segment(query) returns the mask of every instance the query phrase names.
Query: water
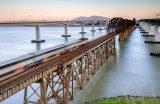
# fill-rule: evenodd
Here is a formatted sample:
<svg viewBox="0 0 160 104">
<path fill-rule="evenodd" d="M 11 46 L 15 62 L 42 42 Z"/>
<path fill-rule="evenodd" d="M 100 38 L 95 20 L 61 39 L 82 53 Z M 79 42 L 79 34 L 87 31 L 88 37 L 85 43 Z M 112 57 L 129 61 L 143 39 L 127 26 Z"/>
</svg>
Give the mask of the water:
<svg viewBox="0 0 160 104">
<path fill-rule="evenodd" d="M 11 58 L 17 57 L 28 53 L 34 52 L 38 50 L 44 49 L 50 47 L 57 46 L 55 45 L 63 44 L 67 41 L 66 40 L 63 36 L 62 38 L 61 35 L 64 35 L 64 28 L 62 27 L 42 27 L 40 28 L 41 34 L 41 39 L 47 40 L 45 41 L 47 42 L 41 44 L 31 43 L 32 42 L 30 41 L 35 39 L 35 28 L 33 27 L 0 27 L 0 62 L 7 60 Z M 81 32 L 81 27 L 69 27 L 68 30 L 69 33 L 68 34 L 72 36 L 68 38 L 68 42 L 76 40 L 83 37 L 87 37 L 89 40 L 102 36 L 106 34 L 106 30 L 99 31 L 98 29 L 96 32 L 94 32 L 94 33 L 90 31 L 92 28 L 93 27 L 85 27 L 85 32 L 87 32 L 87 33 L 83 35 L 78 33 Z M 15 104 L 22 104 L 23 102 L 24 94 L 24 90 L 21 91 L 2 102 L 2 104 L 8 104 L 8 102 Z M 38 86 L 37 84 L 33 84 L 34 87 Z M 30 89 L 29 93 L 32 93 L 32 90 Z M 36 96 L 34 96 L 33 99 L 36 99 Z M 95 29 L 97 29 L 100 27 L 95 27 Z"/>
<path fill-rule="evenodd" d="M 41 44 L 31 43 L 32 42 L 30 41 L 35 39 L 35 28 L 33 27 L 0 27 L 0 62 L 19 56 L 32 52 L 54 46 L 65 43 L 65 38 L 62 38 L 61 35 L 64 35 L 64 28 L 62 27 L 42 27 L 40 28 L 41 34 L 41 39 L 47 40 L 45 41 L 47 42 Z M 76 40 L 82 37 L 82 34 L 79 34 L 80 30 L 81 32 L 81 27 L 70 27 L 68 28 L 69 34 L 70 35 L 72 36 L 68 38 L 68 42 L 75 40 Z M 101 31 L 101 32 L 97 30 L 94 34 L 90 31 L 91 29 L 91 27 L 85 27 L 85 31 L 88 33 L 83 35 L 85 36 L 83 37 L 89 37 L 87 38 L 92 39 L 106 34 L 106 30 Z M 98 27 L 95 27 L 95 29 L 98 29 Z"/>
<path fill-rule="evenodd" d="M 149 55 L 150 51 L 160 51 L 160 45 L 154 44 L 147 44 L 143 42 L 149 38 L 142 37 L 141 34 L 137 28 L 129 37 L 126 42 L 119 42 L 117 37 L 116 42 L 117 54 L 109 58 L 109 59 L 106 64 L 105 63 L 99 71 L 95 76 L 81 92 L 79 96 L 73 101 L 73 104 L 79 104 L 83 103 L 87 101 L 98 99 L 105 97 L 115 97 L 123 95 L 144 96 L 152 97 L 159 96 L 160 96 L 160 66 L 159 61 L 160 63 L 160 57 L 155 56 L 151 56 Z"/>
<path fill-rule="evenodd" d="M 109 59 L 96 74 L 83 90 L 80 92 L 79 96 L 76 97 L 72 103 L 75 104 L 79 104 L 83 103 L 87 101 L 93 100 L 105 97 L 113 97 L 123 95 L 145 96 L 160 96 L 160 66 L 159 61 L 160 63 L 160 57 L 155 56 L 151 56 L 148 54 L 152 51 L 160 51 L 160 45 L 154 44 L 147 44 L 143 42 L 146 40 L 152 39 L 154 38 L 150 38 L 142 37 L 141 34 L 137 28 L 128 38 L 127 41 L 123 42 L 123 41 L 119 42 L 118 39 L 118 35 L 116 38 L 116 46 L 117 54 L 109 58 Z M 12 96 L 1 103 L 2 104 L 6 104 L 10 103 L 17 104 L 22 104 L 23 102 L 24 92 L 23 90 Z M 41 37 L 44 39 L 46 38 L 46 43 L 42 43 L 41 48 L 45 48 L 51 46 L 53 42 L 53 44 L 57 44 L 51 40 L 56 40 L 61 39 L 63 43 L 65 41 L 59 35 L 59 38 L 51 38 L 50 42 L 49 44 L 49 40 L 45 36 L 45 35 Z M 35 44 L 30 43 L 30 40 L 34 38 L 35 37 L 30 37 L 30 39 L 28 39 L 29 46 L 33 45 L 32 49 L 28 47 L 27 50 L 36 51 Z M 69 33 L 74 30 L 76 35 L 75 37 L 81 37 L 81 35 L 77 33 L 80 31 L 80 28 L 72 28 Z M 95 36 L 105 35 L 105 30 L 100 33 L 97 31 L 94 36 L 97 37 Z M 89 33 L 89 28 L 88 26 L 88 31 L 86 35 L 91 38 L 93 36 L 90 31 Z M 42 30 L 42 36 L 44 33 L 43 32 L 46 29 L 48 28 L 44 28 L 44 30 Z M 62 35 L 63 31 L 60 33 L 57 32 L 57 34 Z M 54 33 L 52 29 L 54 28 L 50 28 L 54 35 Z M 71 40 L 72 37 L 68 39 Z M 52 35 L 52 33 L 49 34 Z M 55 31 L 57 30 L 56 28 Z M 45 33 L 48 34 L 50 33 Z M 49 46 L 46 45 L 48 44 Z M 33 35 L 34 33 L 31 36 Z"/>
</svg>

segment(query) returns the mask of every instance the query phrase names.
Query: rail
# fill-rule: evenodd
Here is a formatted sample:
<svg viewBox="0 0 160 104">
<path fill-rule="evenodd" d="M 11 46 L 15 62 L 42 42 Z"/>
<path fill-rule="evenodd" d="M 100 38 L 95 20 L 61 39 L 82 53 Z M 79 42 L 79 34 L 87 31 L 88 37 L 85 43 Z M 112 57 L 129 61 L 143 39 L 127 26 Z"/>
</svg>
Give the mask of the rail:
<svg viewBox="0 0 160 104">
<path fill-rule="evenodd" d="M 41 64 L 39 64 L 29 68 L 29 69 L 17 75 L 0 82 L 0 101 L 2 101 L 12 95 L 25 88 L 33 83 L 38 82 L 46 76 L 52 73 L 53 72 L 57 71 L 58 74 L 61 69 L 62 73 L 64 69 L 61 67 L 59 66 L 67 66 L 67 65 L 80 57 L 81 57 L 95 49 L 99 49 L 104 47 L 108 44 L 105 43 L 111 41 L 112 47 L 111 46 L 112 51 L 115 51 L 115 42 L 114 37 L 118 34 L 134 26 L 135 25 L 135 21 L 133 20 L 128 20 L 121 18 L 113 18 L 110 22 L 108 26 L 108 34 L 105 35 L 89 42 L 87 44 L 76 49 L 67 53 L 60 55 L 60 56 Z M 70 85 L 65 85 L 65 82 L 63 82 L 63 89 Z M 65 95 L 64 96 L 63 95 L 64 99 L 63 101 L 66 102 L 65 98 L 66 99 L 67 99 Z M 104 54 L 106 50 L 105 48 L 103 51 L 100 51 Z M 99 57 L 94 56 L 99 59 L 97 59 L 98 63 L 100 61 Z M 101 65 L 98 65 L 98 67 L 99 69 Z M 50 77 L 49 80 L 51 80 Z M 68 82 L 67 82 L 68 84 L 70 83 Z M 53 93 L 55 93 L 54 90 Z M 69 73 L 71 72 L 70 70 Z M 61 75 L 56 75 L 59 76 Z M 65 91 L 64 89 L 63 91 Z M 56 96 L 55 94 L 54 96 Z"/>
</svg>

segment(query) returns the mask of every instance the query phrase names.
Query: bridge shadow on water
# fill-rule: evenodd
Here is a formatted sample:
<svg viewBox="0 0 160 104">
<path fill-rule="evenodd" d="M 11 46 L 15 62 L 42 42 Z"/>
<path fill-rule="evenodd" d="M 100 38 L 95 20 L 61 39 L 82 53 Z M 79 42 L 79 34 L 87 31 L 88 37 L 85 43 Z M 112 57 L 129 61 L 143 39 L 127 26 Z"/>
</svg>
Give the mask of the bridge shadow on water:
<svg viewBox="0 0 160 104">
<path fill-rule="evenodd" d="M 116 55 L 115 55 L 111 57 L 107 61 L 96 74 L 88 84 L 80 93 L 75 99 L 72 103 L 75 104 L 79 104 L 83 103 L 87 101 L 93 100 L 105 97 L 115 97 L 123 95 L 142 96 L 146 96 L 151 97 L 160 96 L 160 66 L 159 61 L 160 63 L 160 57 L 154 56 L 150 56 L 150 52 L 156 50 L 160 51 L 159 45 L 155 44 L 153 45 L 144 43 L 144 42 L 147 38 L 141 36 L 142 34 L 140 33 L 138 28 L 131 33 L 132 34 L 128 37 L 127 41 L 118 41 L 118 35 L 116 38 L 116 51 L 117 51 Z"/>
</svg>

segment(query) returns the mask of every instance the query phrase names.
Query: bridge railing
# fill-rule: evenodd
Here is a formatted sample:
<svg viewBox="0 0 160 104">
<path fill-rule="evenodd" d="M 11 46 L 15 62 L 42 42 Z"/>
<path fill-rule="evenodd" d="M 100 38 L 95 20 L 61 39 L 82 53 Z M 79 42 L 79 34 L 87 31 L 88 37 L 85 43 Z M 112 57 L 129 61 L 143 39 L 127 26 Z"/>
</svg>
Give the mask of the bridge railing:
<svg viewBox="0 0 160 104">
<path fill-rule="evenodd" d="M 135 23 L 135 19 L 131 20 L 120 18 L 115 18 L 111 19 L 110 23 L 108 25 L 108 31 L 107 29 L 108 33 L 118 34 L 123 31 L 131 27 L 132 26 L 134 26 L 136 22 Z"/>
<path fill-rule="evenodd" d="M 85 45 L 67 53 L 39 65 L 31 67 L 26 71 L 11 78 L 7 79 L 4 81 L 0 83 L 0 102 L 4 100 L 18 92 L 23 89 L 25 89 L 24 92 L 24 104 L 31 103 L 38 103 L 36 104 L 42 103 L 46 104 L 50 102 L 53 98 L 57 103 L 61 103 L 65 104 L 69 101 L 73 100 L 78 90 L 80 90 L 84 88 L 84 87 L 106 61 L 109 57 L 115 53 L 116 53 L 115 44 L 115 35 L 116 35 L 124 31 L 128 33 L 135 25 L 135 21 L 133 20 L 129 20 L 121 18 L 113 18 L 110 22 L 108 26 L 108 34 L 105 35 L 94 40 L 90 41 Z M 27 92 L 29 86 L 34 92 L 38 97 L 38 101 L 36 98 L 36 102 L 30 101 L 29 96 L 28 98 Z M 39 83 L 40 87 L 37 87 L 41 89 L 40 90 L 36 90 L 32 84 L 35 83 Z"/>
</svg>

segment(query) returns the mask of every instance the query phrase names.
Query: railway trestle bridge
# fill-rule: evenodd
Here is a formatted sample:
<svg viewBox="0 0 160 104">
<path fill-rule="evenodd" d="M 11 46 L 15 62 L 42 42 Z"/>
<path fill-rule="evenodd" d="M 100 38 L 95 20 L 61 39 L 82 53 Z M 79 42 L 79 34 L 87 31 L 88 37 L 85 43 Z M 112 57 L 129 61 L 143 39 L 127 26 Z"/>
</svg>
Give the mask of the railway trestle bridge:
<svg viewBox="0 0 160 104">
<path fill-rule="evenodd" d="M 32 103 L 39 104 L 50 104 L 54 103 L 52 102 L 65 104 L 74 99 L 76 95 L 78 95 L 79 91 L 83 89 L 85 86 L 107 60 L 110 56 L 116 53 L 115 42 L 115 37 L 118 33 L 119 35 L 119 40 L 126 40 L 128 36 L 135 27 L 135 20 L 131 20 L 120 18 L 113 18 L 108 25 L 108 32 L 106 35 L 91 41 L 90 41 L 85 45 L 62 55 L 39 65 L 39 64 L 35 66 L 28 68 L 30 69 L 10 78 L 0 82 L 0 101 L 2 101 L 13 95 L 18 92 L 24 89 L 24 104 Z M 33 93 L 28 93 L 29 91 L 27 90 L 33 90 Z M 33 95 L 38 97 L 36 97 L 32 98 Z"/>
</svg>

